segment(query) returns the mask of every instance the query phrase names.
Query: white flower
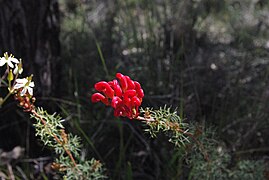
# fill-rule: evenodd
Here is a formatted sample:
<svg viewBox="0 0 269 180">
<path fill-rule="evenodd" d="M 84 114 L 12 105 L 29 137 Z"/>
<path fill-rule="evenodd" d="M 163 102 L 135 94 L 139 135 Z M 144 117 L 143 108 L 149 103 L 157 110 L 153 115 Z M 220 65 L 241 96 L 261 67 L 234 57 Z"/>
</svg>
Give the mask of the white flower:
<svg viewBox="0 0 269 180">
<path fill-rule="evenodd" d="M 21 96 L 25 95 L 25 92 L 26 94 L 28 90 L 28 92 L 32 97 L 33 93 L 34 82 L 31 82 L 31 77 L 27 77 L 29 78 L 17 79 L 16 78 L 16 83 L 14 87 L 14 89 L 18 89 L 23 88 L 20 94 Z"/>
<path fill-rule="evenodd" d="M 22 74 L 23 70 L 24 69 L 16 64 L 15 65 L 15 69 L 14 67 L 13 74 L 17 75 L 15 74 Z"/>
<path fill-rule="evenodd" d="M 0 66 L 4 66 L 6 63 L 9 67 L 13 68 L 14 68 L 14 67 L 13 63 L 18 64 L 19 63 L 18 59 L 14 58 L 12 55 L 10 56 L 9 57 L 7 53 L 5 53 L 3 58 L 2 56 L 0 59 Z"/>
</svg>

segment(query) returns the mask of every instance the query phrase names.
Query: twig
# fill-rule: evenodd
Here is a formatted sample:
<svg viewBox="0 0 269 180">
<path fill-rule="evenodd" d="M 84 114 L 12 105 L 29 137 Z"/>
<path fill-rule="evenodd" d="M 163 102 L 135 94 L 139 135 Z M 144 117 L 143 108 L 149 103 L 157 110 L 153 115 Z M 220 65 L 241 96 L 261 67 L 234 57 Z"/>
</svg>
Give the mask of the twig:
<svg viewBox="0 0 269 180">
<path fill-rule="evenodd" d="M 11 90 L 0 103 L 0 108 L 6 100 L 10 97 L 11 94 L 12 96 L 12 90 Z"/>
<path fill-rule="evenodd" d="M 7 76 L 8 70 L 7 68 L 5 72 L 3 75 L 0 79 L 0 88 L 2 86 L 2 82 L 5 77 Z"/>
<path fill-rule="evenodd" d="M 54 134 L 53 135 L 53 136 L 57 143 L 61 144 L 67 154 L 71 160 L 75 168 L 77 165 L 73 157 L 71 152 L 70 151 L 70 150 L 65 147 L 63 142 Z M 32 109 L 31 111 L 36 117 L 40 119 L 40 120 L 43 124 L 45 127 L 47 124 L 47 122 L 34 110 L 36 109 Z"/>
<path fill-rule="evenodd" d="M 246 150 L 238 151 L 234 154 L 238 155 L 245 154 L 257 152 L 269 152 L 269 147 L 264 147 L 266 148 L 258 148 L 250 149 Z"/>
<path fill-rule="evenodd" d="M 139 116 L 135 119 L 148 122 L 155 122 L 156 120 L 150 117 L 151 118 L 147 118 L 140 116 Z"/>
<path fill-rule="evenodd" d="M 15 177 L 13 172 L 12 167 L 9 163 L 7 163 L 7 167 L 9 172 L 10 180 L 15 180 Z"/>
</svg>

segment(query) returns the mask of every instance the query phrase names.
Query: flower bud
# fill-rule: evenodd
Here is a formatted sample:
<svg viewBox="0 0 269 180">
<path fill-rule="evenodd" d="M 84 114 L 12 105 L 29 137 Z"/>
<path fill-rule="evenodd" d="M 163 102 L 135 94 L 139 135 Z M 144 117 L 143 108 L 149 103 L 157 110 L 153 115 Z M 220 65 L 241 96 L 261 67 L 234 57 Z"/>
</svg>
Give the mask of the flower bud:
<svg viewBox="0 0 269 180">
<path fill-rule="evenodd" d="M 9 82 L 13 80 L 14 78 L 12 70 L 10 70 L 8 74 L 7 79 Z"/>
</svg>

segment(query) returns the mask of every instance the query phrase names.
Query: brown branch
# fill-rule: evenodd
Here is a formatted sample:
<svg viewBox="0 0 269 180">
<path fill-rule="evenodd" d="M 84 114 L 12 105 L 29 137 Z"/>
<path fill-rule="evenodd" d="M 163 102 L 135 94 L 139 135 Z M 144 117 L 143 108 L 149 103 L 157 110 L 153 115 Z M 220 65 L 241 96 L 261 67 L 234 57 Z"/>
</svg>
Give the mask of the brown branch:
<svg viewBox="0 0 269 180">
<path fill-rule="evenodd" d="M 69 157 L 76 168 L 77 165 L 72 155 L 72 154 L 69 149 L 68 149 L 64 146 L 64 142 L 63 142 L 54 134 L 52 134 L 57 143 L 62 145 L 62 146 Z M 47 122 L 34 110 L 36 109 L 32 109 L 31 112 L 36 117 L 39 119 L 40 119 L 40 120 L 45 127 L 47 124 Z"/>
</svg>

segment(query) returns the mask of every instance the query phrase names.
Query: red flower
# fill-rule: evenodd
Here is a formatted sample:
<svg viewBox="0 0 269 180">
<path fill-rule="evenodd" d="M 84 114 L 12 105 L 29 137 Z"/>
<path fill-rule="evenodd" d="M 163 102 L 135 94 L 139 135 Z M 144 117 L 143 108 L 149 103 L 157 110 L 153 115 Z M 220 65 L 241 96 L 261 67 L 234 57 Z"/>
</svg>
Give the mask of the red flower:
<svg viewBox="0 0 269 180">
<path fill-rule="evenodd" d="M 104 93 L 106 97 L 113 98 L 114 94 L 114 91 L 107 82 L 103 81 L 99 82 L 95 84 L 95 89 L 98 91 L 100 91 Z"/>
<path fill-rule="evenodd" d="M 116 77 L 118 80 L 114 79 L 114 80 L 108 82 L 102 81 L 95 84 L 95 89 L 102 93 L 94 93 L 91 98 L 92 102 L 95 103 L 100 101 L 107 105 L 111 106 L 114 110 L 114 115 L 116 116 L 120 116 L 127 117 L 131 119 L 138 117 L 139 113 L 139 106 L 141 105 L 143 97 L 144 97 L 144 93 L 140 85 L 137 81 L 133 81 L 129 76 L 125 76 L 120 73 L 116 73 Z"/>
</svg>

